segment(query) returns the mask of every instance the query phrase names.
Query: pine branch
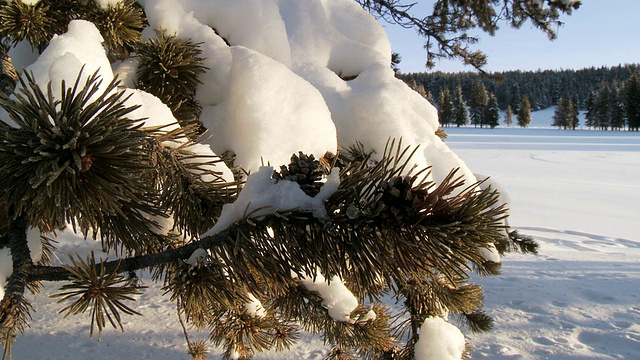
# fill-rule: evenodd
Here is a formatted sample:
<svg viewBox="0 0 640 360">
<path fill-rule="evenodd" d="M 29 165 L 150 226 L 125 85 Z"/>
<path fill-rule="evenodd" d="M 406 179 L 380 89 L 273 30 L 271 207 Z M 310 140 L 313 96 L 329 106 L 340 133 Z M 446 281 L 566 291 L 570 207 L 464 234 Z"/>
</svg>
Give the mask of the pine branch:
<svg viewBox="0 0 640 360">
<path fill-rule="evenodd" d="M 244 223 L 234 225 L 227 229 L 215 234 L 177 248 L 155 253 L 125 258 L 120 260 L 107 261 L 102 264 L 105 268 L 105 272 L 112 272 L 117 268 L 121 273 L 125 273 L 158 266 L 179 260 L 187 260 L 198 248 L 210 249 L 220 245 L 225 242 L 232 241 L 249 232 L 254 226 Z M 67 281 L 71 279 L 71 273 L 63 267 L 55 266 L 40 266 L 36 265 L 29 271 L 28 281 Z"/>
<path fill-rule="evenodd" d="M 14 67 L 10 56 L 8 55 L 8 51 L 3 44 L 0 47 L 0 92 L 8 96 L 13 92 L 18 81 L 18 76 L 17 72 Z"/>
<path fill-rule="evenodd" d="M 482 69 L 487 63 L 487 55 L 480 51 L 474 50 L 469 46 L 479 43 L 479 37 L 469 35 L 474 29 L 478 29 L 492 36 L 499 27 L 499 21 L 507 21 L 512 28 L 519 28 L 529 19 L 538 29 L 547 34 L 550 39 L 554 39 L 556 35 L 553 27 L 560 25 L 559 17 L 561 13 L 571 14 L 581 4 L 548 0 L 543 2 L 547 8 L 543 8 L 532 1 L 495 0 L 490 2 L 484 1 L 451 1 L 439 0 L 434 2 L 432 13 L 425 16 L 419 14 L 414 8 L 415 2 L 405 2 L 401 0 L 356 0 L 360 5 L 374 15 L 390 23 L 415 30 L 425 39 L 426 59 L 426 67 L 431 68 L 435 66 L 435 60 L 443 58 L 459 59 L 466 65 L 470 65 L 484 75 L 489 75 Z"/>
<path fill-rule="evenodd" d="M 33 265 L 26 237 L 27 223 L 24 217 L 19 217 L 10 221 L 8 230 L 6 235 L 8 239 L 8 246 L 11 252 L 13 271 L 7 282 L 4 298 L 0 302 L 0 338 L 3 342 L 4 352 L 4 358 L 11 355 L 11 345 L 17 332 L 22 332 L 25 325 L 30 317 L 29 312 L 31 306 L 24 297 L 24 293 L 29 283 L 28 279 L 30 271 Z"/>
</svg>

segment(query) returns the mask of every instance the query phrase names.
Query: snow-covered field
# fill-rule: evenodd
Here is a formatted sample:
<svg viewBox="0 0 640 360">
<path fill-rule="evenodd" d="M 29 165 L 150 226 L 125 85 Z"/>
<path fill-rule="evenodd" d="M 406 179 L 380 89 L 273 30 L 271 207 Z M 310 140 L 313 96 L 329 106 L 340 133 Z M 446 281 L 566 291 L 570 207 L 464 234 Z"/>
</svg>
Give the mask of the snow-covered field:
<svg viewBox="0 0 640 360">
<path fill-rule="evenodd" d="M 640 134 L 623 132 L 565 131 L 539 127 L 530 129 L 498 128 L 494 130 L 465 128 L 447 130 L 450 136 L 446 143 L 477 173 L 490 174 L 510 195 L 512 206 L 511 224 L 522 232 L 534 236 L 541 245 L 538 256 L 514 254 L 505 257 L 502 276 L 476 280 L 485 286 L 487 310 L 496 320 L 494 332 L 481 335 L 469 335 L 474 347 L 473 358 L 510 359 L 640 359 L 640 182 Z M 107 328 L 101 342 L 89 339 L 89 323 L 87 318 L 72 317 L 62 320 L 57 312 L 63 307 L 47 299 L 55 285 L 50 285 L 32 302 L 37 310 L 25 337 L 19 337 L 14 347 L 14 359 L 189 359 L 172 303 L 161 297 L 162 291 L 155 287 L 148 289 L 140 300 L 142 317 L 125 317 L 125 334 Z M 305 336 L 290 354 L 261 354 L 259 359 L 320 359 L 327 352 L 317 337 Z M 534 125 L 545 126 L 549 110 L 536 114 Z M 60 244 L 86 251 L 86 245 Z M 213 352 L 209 358 L 219 358 L 219 352 Z"/>
<path fill-rule="evenodd" d="M 479 280 L 485 286 L 487 307 L 497 322 L 493 333 L 472 336 L 475 358 L 502 359 L 640 359 L 640 206 L 640 134 L 613 132 L 534 129 L 512 129 L 487 130 L 473 129 L 450 129 L 448 143 L 475 171 L 492 175 L 510 195 L 512 203 L 511 224 L 522 232 L 534 236 L 540 244 L 539 256 L 510 255 L 505 259 L 502 276 Z"/>
</svg>

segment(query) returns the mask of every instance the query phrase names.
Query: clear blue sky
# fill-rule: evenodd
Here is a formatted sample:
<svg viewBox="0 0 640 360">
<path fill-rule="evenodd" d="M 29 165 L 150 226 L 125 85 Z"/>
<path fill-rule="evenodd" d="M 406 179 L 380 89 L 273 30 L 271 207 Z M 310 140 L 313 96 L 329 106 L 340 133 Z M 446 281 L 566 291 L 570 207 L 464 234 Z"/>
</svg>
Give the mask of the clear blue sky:
<svg viewBox="0 0 640 360">
<path fill-rule="evenodd" d="M 640 0 L 583 0 L 581 7 L 570 16 L 562 16 L 564 25 L 557 30 L 558 38 L 554 41 L 549 41 L 546 35 L 527 22 L 518 30 L 511 29 L 507 23 L 502 24 L 494 37 L 484 34 L 480 34 L 480 42 L 474 46 L 483 51 L 489 56 L 487 65 L 485 69 L 489 71 L 554 69 L 579 69 L 592 66 L 611 66 L 628 63 L 640 63 Z M 403 73 L 429 71 L 424 67 L 425 59 L 424 40 L 416 35 L 414 31 L 387 24 L 383 24 L 389 36 L 393 51 L 400 53 L 402 60 L 399 67 Z M 459 61 L 442 60 L 436 63 L 434 70 L 447 72 L 466 71 L 474 71 L 472 67 L 466 67 Z M 427 4 L 431 7 L 431 2 L 422 0 L 420 5 Z"/>
</svg>

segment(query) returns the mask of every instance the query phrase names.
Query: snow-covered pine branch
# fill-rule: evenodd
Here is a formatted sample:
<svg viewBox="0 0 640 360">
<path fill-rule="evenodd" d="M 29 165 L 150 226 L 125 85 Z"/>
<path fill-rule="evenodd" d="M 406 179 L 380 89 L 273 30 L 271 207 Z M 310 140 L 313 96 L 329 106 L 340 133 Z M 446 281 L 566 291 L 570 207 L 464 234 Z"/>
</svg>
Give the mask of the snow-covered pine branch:
<svg viewBox="0 0 640 360">
<path fill-rule="evenodd" d="M 123 273 L 148 268 L 191 325 L 209 330 L 212 343 L 223 348 L 226 358 L 248 358 L 257 351 L 288 349 L 301 330 L 322 333 L 331 350 L 327 357 L 425 357 L 444 352 L 456 359 L 465 352 L 464 336 L 447 319 L 456 316 L 475 330 L 488 330 L 491 322 L 482 313 L 482 288 L 469 283 L 472 269 L 491 275 L 499 271 L 498 252 L 513 248 L 518 236 L 509 237 L 505 208 L 496 192 L 482 184 L 440 138 L 435 108 L 395 77 L 391 66 L 391 47 L 381 26 L 355 1 L 244 0 L 231 2 L 187 0 L 138 0 L 72 2 L 43 0 L 0 2 L 0 34 L 11 49 L 3 60 L 3 75 L 9 74 L 10 59 L 17 69 L 25 69 L 14 92 L 15 76 L 11 74 L 0 112 L 0 202 L 7 221 L 0 223 L 0 280 L 3 290 L 0 310 L 5 357 L 9 357 L 14 337 L 28 325 L 30 306 L 24 290 L 38 288 L 38 280 L 69 281 L 60 294 L 69 314 L 89 313 L 101 333 L 107 322 L 122 328 L 121 315 L 137 315 L 132 301 L 141 288 Z M 76 232 L 90 241 L 100 240 L 105 254 L 117 260 L 72 257 L 65 264 L 34 265 L 61 258 L 50 238 Z M 396 321 L 378 299 L 386 293 L 405 302 Z M 426 342 L 421 333 L 441 333 L 442 343 Z M 263 164 L 284 165 L 279 171 Z M 575 2 L 562 2 L 567 11 Z"/>
</svg>

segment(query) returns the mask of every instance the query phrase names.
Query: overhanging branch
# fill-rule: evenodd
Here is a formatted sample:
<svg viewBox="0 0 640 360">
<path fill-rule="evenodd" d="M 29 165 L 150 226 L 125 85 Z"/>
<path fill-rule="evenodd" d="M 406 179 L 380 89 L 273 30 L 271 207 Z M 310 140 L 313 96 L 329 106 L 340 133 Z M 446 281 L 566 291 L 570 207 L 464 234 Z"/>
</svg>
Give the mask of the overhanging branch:
<svg viewBox="0 0 640 360">
<path fill-rule="evenodd" d="M 125 258 L 121 260 L 115 260 L 104 262 L 106 273 L 110 273 L 117 269 L 119 273 L 134 271 L 165 264 L 179 260 L 189 258 L 193 252 L 199 248 L 209 249 L 215 247 L 228 240 L 233 239 L 249 230 L 252 226 L 245 223 L 241 223 L 232 226 L 214 235 L 208 236 L 198 241 L 193 242 L 177 248 L 156 253 L 139 256 Z M 71 273 L 62 267 L 58 266 L 32 266 L 29 271 L 28 276 L 28 282 L 41 281 L 65 281 L 71 279 Z"/>
</svg>

